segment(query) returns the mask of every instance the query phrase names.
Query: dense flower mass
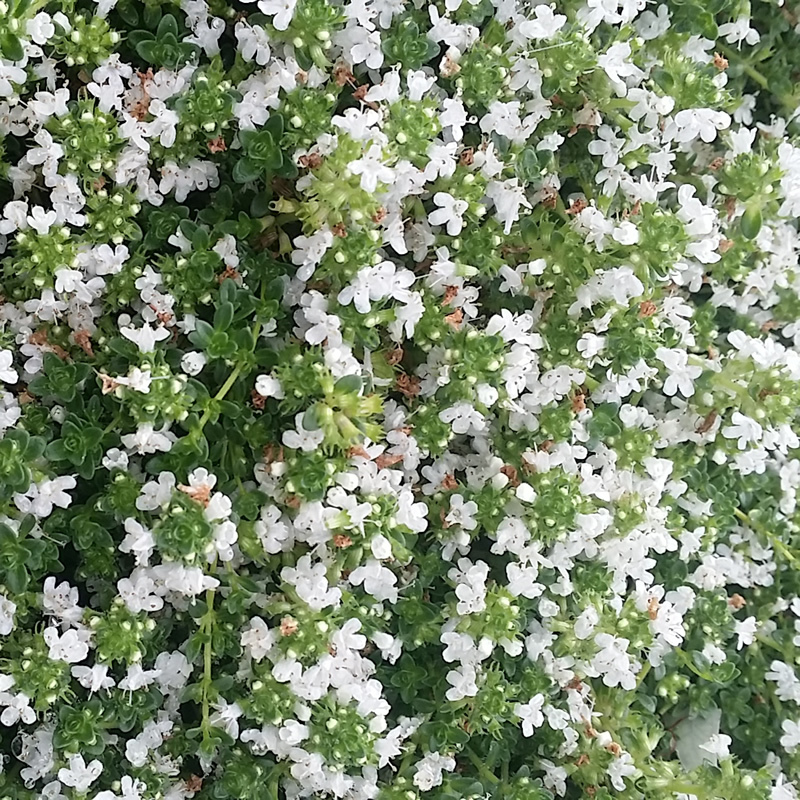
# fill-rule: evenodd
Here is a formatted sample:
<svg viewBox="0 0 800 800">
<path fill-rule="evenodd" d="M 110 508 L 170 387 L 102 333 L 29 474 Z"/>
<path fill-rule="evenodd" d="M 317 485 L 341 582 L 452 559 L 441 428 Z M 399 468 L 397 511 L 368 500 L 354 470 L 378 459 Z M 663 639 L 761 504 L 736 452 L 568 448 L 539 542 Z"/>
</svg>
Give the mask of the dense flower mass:
<svg viewBox="0 0 800 800">
<path fill-rule="evenodd" d="M 346 0 L 0 0 L 0 798 L 11 800 L 553 800 L 797 800 L 800 776 L 800 101 L 800 11 L 779 0 Z"/>
</svg>

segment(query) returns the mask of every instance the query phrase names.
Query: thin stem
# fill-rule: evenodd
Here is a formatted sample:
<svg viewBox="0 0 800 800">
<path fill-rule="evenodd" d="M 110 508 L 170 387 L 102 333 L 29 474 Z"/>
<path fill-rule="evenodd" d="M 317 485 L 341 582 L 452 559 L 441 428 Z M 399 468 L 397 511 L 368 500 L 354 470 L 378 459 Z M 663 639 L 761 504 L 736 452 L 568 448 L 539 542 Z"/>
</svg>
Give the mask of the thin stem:
<svg viewBox="0 0 800 800">
<path fill-rule="evenodd" d="M 785 661 L 791 663 L 793 656 L 789 655 L 783 647 L 778 644 L 774 639 L 764 634 L 759 633 L 755 635 L 757 641 L 780 654 Z"/>
<path fill-rule="evenodd" d="M 202 721 L 203 739 L 207 742 L 210 725 L 210 703 L 209 692 L 212 682 L 213 631 L 214 623 L 214 611 L 215 589 L 209 588 L 206 593 L 206 600 L 207 608 L 201 624 L 205 639 L 203 646 L 204 669 L 202 687 Z M 212 573 L 216 566 L 216 557 L 212 563 Z"/>
<path fill-rule="evenodd" d="M 212 400 L 217 402 L 221 401 L 227 394 L 241 373 L 242 369 L 241 365 L 237 365 Z M 192 432 L 193 436 L 198 436 L 202 431 L 205 425 L 211 417 L 211 408 L 207 408 L 200 419 L 197 426 Z"/>
<path fill-rule="evenodd" d="M 798 559 L 786 545 L 782 542 L 778 536 L 752 520 L 747 514 L 739 509 L 735 509 L 734 513 L 737 518 L 753 530 L 766 536 L 775 549 L 779 551 L 793 566 L 796 566 Z"/>
<path fill-rule="evenodd" d="M 114 417 L 112 421 L 108 424 L 101 434 L 101 438 L 117 427 L 122 417 L 122 413 L 117 413 Z"/>
<path fill-rule="evenodd" d="M 769 81 L 764 75 L 741 56 L 737 51 L 727 48 L 720 48 L 720 51 L 728 60 L 738 64 L 749 77 L 766 90 L 769 86 Z"/>
<path fill-rule="evenodd" d="M 498 784 L 499 782 L 498 778 L 491 772 L 489 770 L 478 755 L 469 746 L 465 746 L 463 753 L 464 752 L 483 778 L 493 784 Z"/>
<path fill-rule="evenodd" d="M 235 367 L 222 386 L 213 398 L 214 402 L 219 402 L 225 397 L 241 374 L 243 367 L 240 362 Z M 207 408 L 201 417 L 196 428 L 192 431 L 190 435 L 195 436 L 199 436 L 209 419 L 212 413 L 211 408 Z M 253 327 L 252 334 L 253 342 L 255 347 L 262 328 L 262 323 L 257 320 Z M 263 302 L 266 287 L 262 285 L 261 298 Z"/>
<path fill-rule="evenodd" d="M 674 651 L 678 656 L 681 662 L 696 675 L 702 679 L 707 680 L 706 676 L 700 671 L 686 652 L 679 647 L 675 647 Z"/>
</svg>

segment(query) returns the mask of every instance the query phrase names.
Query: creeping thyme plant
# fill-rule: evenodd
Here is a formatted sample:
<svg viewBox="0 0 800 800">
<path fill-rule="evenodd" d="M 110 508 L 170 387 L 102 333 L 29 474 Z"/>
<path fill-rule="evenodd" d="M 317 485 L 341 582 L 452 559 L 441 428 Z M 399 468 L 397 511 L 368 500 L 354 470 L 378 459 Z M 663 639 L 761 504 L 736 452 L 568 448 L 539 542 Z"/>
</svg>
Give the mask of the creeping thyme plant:
<svg viewBox="0 0 800 800">
<path fill-rule="evenodd" d="M 790 0 L 192 0 L 0 0 L 0 799 L 5 800 L 612 800 L 797 800 L 800 782 L 800 6 Z"/>
</svg>

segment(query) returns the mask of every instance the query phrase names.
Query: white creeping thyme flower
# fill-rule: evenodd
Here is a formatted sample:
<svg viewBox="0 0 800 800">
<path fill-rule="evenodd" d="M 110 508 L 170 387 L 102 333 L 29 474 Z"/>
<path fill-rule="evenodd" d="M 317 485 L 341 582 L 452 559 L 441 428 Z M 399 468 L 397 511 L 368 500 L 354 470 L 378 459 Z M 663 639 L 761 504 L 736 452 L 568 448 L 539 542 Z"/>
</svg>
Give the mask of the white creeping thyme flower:
<svg viewBox="0 0 800 800">
<path fill-rule="evenodd" d="M 12 368 L 13 358 L 13 352 L 6 350 L 0 350 L 0 381 L 13 384 L 17 382 L 19 376 L 17 371 Z"/>
<path fill-rule="evenodd" d="M 445 225 L 448 234 L 452 236 L 458 235 L 464 227 L 464 223 L 462 216 L 466 211 L 468 207 L 468 203 L 463 200 L 457 199 L 445 192 L 439 192 L 434 195 L 433 200 L 438 208 L 428 216 L 428 220 L 433 225 Z"/>
<path fill-rule="evenodd" d="M 38 484 L 31 484 L 25 493 L 13 495 L 15 506 L 24 513 L 30 513 L 40 518 L 48 517 L 52 513 L 53 507 L 66 508 L 71 504 L 73 498 L 66 492 L 75 488 L 77 484 L 75 477 L 66 475 L 52 480 L 45 480 Z"/>
<path fill-rule="evenodd" d="M 49 649 L 49 656 L 52 660 L 61 661 L 72 664 L 83 661 L 87 657 L 89 650 L 88 640 L 90 635 L 88 631 L 71 629 L 60 635 L 57 628 L 51 626 L 46 628 L 43 634 L 43 638 Z"/>
<path fill-rule="evenodd" d="M 0 635 L 9 635 L 14 628 L 14 616 L 18 606 L 6 596 L 0 596 Z"/>
<path fill-rule="evenodd" d="M 98 779 L 103 770 L 103 764 L 97 759 L 92 760 L 88 765 L 81 755 L 72 755 L 68 761 L 69 766 L 58 770 L 58 779 L 64 784 L 73 788 L 80 794 L 85 793 L 94 781 Z"/>
<path fill-rule="evenodd" d="M 542 710 L 545 702 L 545 698 L 543 694 L 539 693 L 524 704 L 517 704 L 514 708 L 515 715 L 521 720 L 523 735 L 527 737 L 533 736 L 535 729 L 542 726 L 544 722 L 544 717 Z"/>
<path fill-rule="evenodd" d="M 200 352 L 187 352 L 182 356 L 181 363 L 181 369 L 188 375 L 193 377 L 199 374 L 207 362 L 205 355 Z"/>
<path fill-rule="evenodd" d="M 417 762 L 413 782 L 422 791 L 428 791 L 433 788 L 442 784 L 443 776 L 444 771 L 454 771 L 456 764 L 455 759 L 449 756 L 444 756 L 437 752 L 433 752 L 427 754 L 423 759 Z"/>
<path fill-rule="evenodd" d="M 283 399 L 285 396 L 279 380 L 269 375 L 259 375 L 256 380 L 256 390 L 262 397 L 273 397 L 277 399 Z"/>
</svg>

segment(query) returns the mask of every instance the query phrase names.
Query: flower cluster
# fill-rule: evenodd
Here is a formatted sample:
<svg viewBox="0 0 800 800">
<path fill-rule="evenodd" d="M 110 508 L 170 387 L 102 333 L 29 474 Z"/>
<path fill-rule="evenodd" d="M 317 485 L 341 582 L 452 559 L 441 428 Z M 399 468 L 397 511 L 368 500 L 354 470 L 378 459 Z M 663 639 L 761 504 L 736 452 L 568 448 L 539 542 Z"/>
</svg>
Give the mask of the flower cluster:
<svg viewBox="0 0 800 800">
<path fill-rule="evenodd" d="M 12 800 L 480 800 L 797 800 L 800 790 L 800 101 L 800 14 L 781 0 L 306 0 L 0 0 L 0 797 Z"/>
</svg>

